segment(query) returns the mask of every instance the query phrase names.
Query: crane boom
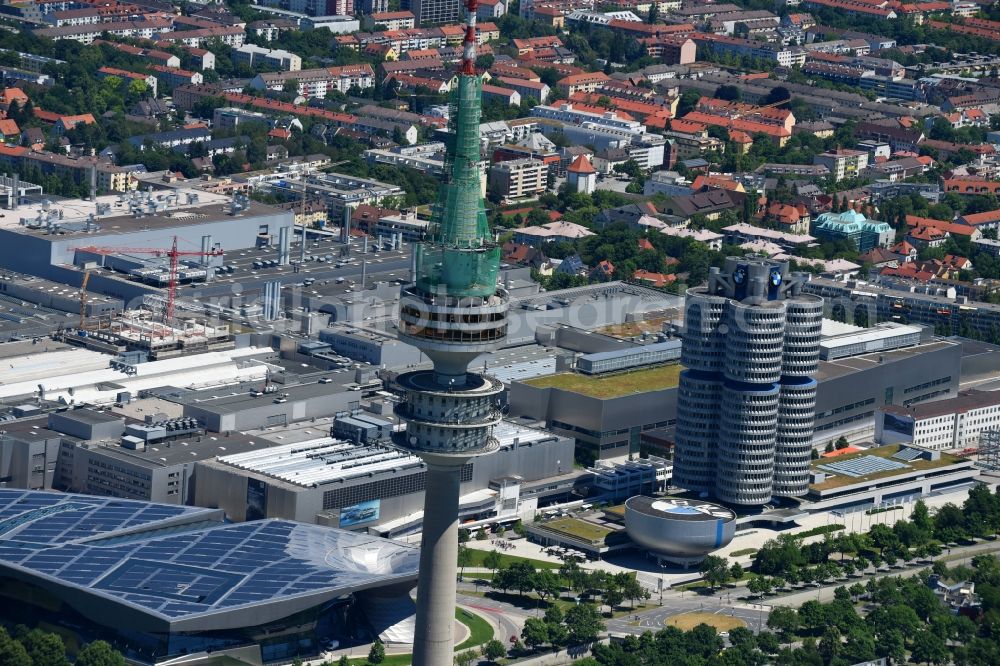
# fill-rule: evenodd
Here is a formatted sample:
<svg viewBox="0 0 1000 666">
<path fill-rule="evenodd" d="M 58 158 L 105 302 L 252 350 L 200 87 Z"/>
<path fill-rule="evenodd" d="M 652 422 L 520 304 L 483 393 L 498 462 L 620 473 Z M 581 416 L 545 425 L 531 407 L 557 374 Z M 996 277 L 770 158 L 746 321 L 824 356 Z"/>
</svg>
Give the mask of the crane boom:
<svg viewBox="0 0 1000 666">
<path fill-rule="evenodd" d="M 84 329 L 85 318 L 88 292 L 87 293 L 87 288 L 91 273 L 89 269 L 84 272 L 84 274 L 81 285 L 80 302 L 80 312 L 79 329 Z"/>
<path fill-rule="evenodd" d="M 179 256 L 223 256 L 223 250 L 196 251 L 178 250 L 178 238 L 174 235 L 171 248 L 147 248 L 111 247 L 88 246 L 73 248 L 77 251 L 101 255 L 126 254 L 149 254 L 159 257 L 165 256 L 169 258 L 168 298 L 164 315 L 164 323 L 170 324 L 173 320 L 176 291 Z M 86 290 L 86 283 L 89 278 L 89 270 L 84 277 L 83 298 L 85 298 Z M 81 324 L 83 316 L 82 312 L 85 302 L 81 306 Z"/>
</svg>

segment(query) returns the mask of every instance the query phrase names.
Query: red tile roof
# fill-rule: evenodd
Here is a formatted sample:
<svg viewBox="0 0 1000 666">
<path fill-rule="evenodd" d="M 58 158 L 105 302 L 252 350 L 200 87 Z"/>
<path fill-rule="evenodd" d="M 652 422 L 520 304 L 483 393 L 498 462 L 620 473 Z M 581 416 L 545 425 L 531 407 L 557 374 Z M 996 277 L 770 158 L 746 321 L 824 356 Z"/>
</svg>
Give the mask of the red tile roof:
<svg viewBox="0 0 1000 666">
<path fill-rule="evenodd" d="M 568 168 L 567 171 L 570 172 L 584 175 L 596 173 L 596 170 L 595 170 L 586 156 L 581 154 L 577 156 L 577 157 Z"/>
</svg>

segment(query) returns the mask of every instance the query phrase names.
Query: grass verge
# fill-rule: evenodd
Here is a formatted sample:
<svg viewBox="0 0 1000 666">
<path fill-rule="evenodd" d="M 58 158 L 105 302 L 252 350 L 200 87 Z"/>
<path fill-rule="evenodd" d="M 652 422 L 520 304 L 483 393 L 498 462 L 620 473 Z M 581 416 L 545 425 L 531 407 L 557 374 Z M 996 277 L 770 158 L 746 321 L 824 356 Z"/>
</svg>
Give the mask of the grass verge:
<svg viewBox="0 0 1000 666">
<path fill-rule="evenodd" d="M 684 631 L 690 631 L 700 624 L 705 624 L 714 628 L 717 632 L 724 631 L 729 631 L 738 627 L 746 627 L 746 623 L 741 619 L 725 615 L 700 612 L 690 612 L 668 618 L 664 623 L 668 626 L 674 626 Z"/>
<path fill-rule="evenodd" d="M 551 562 L 505 554 L 501 552 L 500 557 L 501 566 L 509 566 L 515 562 L 525 561 L 532 565 L 537 569 L 557 569 L 562 565 L 557 562 Z M 469 547 L 470 557 L 470 561 L 465 568 L 483 568 L 486 566 L 484 562 L 485 558 L 490 552 L 474 548 L 469 544 L 465 544 Z"/>
<path fill-rule="evenodd" d="M 456 651 L 461 651 L 484 644 L 494 637 L 494 633 L 492 625 L 480 616 L 461 608 L 456 608 L 456 619 L 469 628 L 470 634 L 468 638 L 460 644 L 455 647 Z"/>
</svg>

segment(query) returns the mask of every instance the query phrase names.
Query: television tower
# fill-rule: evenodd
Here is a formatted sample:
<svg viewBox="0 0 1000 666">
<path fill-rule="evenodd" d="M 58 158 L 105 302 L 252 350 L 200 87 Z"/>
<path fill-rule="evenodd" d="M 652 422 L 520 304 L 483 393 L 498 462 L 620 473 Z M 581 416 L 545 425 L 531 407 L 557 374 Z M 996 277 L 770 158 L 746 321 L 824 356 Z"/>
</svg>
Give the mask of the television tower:
<svg viewBox="0 0 1000 666">
<path fill-rule="evenodd" d="M 427 465 L 413 660 L 413 666 L 452 666 L 454 657 L 454 628 L 457 585 L 458 507 L 463 470 L 473 457 L 494 452 L 500 446 L 492 436 L 492 429 L 501 419 L 498 400 L 503 384 L 492 377 L 468 372 L 468 365 L 477 357 L 496 348 L 507 334 L 508 293 L 497 285 L 500 251 L 490 231 L 481 190 L 481 151 L 480 128 L 482 80 L 475 70 L 477 0 L 464 0 L 467 19 L 457 93 L 450 112 L 451 130 L 447 144 L 446 175 L 432 217 L 428 239 L 415 247 L 415 280 L 400 291 L 399 338 L 423 351 L 433 361 L 433 370 L 406 373 L 397 378 L 405 398 L 396 411 L 408 425 L 397 446 L 421 457 Z"/>
</svg>

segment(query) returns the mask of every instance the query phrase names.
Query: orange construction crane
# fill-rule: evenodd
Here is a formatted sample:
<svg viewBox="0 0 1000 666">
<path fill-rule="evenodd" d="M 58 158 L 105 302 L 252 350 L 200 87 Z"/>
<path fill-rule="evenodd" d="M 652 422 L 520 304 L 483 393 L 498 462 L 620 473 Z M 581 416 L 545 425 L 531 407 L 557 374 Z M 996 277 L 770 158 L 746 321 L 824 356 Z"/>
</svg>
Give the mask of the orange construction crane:
<svg viewBox="0 0 1000 666">
<path fill-rule="evenodd" d="M 77 251 L 101 255 L 128 254 L 150 254 L 158 257 L 167 256 L 170 260 L 167 306 L 164 315 L 164 323 L 170 324 L 173 320 L 176 295 L 178 260 L 182 256 L 223 256 L 223 250 L 196 251 L 178 250 L 178 241 L 175 235 L 170 249 L 158 248 L 101 247 L 91 246 L 73 248 Z"/>
</svg>

